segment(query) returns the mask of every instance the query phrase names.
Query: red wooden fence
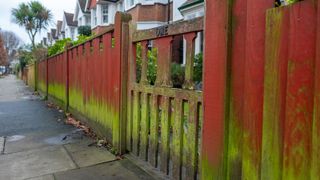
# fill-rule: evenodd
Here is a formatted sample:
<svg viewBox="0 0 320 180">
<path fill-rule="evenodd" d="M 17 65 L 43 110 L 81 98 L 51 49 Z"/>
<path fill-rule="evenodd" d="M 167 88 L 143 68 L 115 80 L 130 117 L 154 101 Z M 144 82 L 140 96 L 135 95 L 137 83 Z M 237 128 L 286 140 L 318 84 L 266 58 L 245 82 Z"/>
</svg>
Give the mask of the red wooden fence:
<svg viewBox="0 0 320 180">
<path fill-rule="evenodd" d="M 106 137 L 116 148 L 122 154 L 125 150 L 125 140 L 119 140 L 124 137 L 125 131 L 120 131 L 126 118 L 125 109 L 120 107 L 126 106 L 125 96 L 127 92 L 126 87 L 127 77 L 123 75 L 127 72 L 126 64 L 128 63 L 122 52 L 127 52 L 128 42 L 128 23 L 131 17 L 127 15 L 118 13 L 115 20 L 115 27 L 111 27 L 104 33 L 80 45 L 66 49 L 63 53 L 50 57 L 47 60 L 39 62 L 38 67 L 39 90 L 46 93 L 49 99 L 54 101 L 71 112 L 80 119 L 85 121 L 93 127 L 99 135 Z"/>
<path fill-rule="evenodd" d="M 319 23 L 320 17 L 316 1 L 307 0 L 285 7 L 271 9 L 274 1 L 270 0 L 258 1 L 249 0 L 245 1 L 236 0 L 231 3 L 227 1 L 206 1 L 206 37 L 205 64 L 204 115 L 202 157 L 202 179 L 320 179 L 319 162 L 319 97 L 319 78 L 318 74 L 320 33 Z"/>
<path fill-rule="evenodd" d="M 193 91 L 189 83 L 183 90 L 171 88 L 170 75 L 171 50 L 173 36 L 183 34 L 187 40 L 188 56 L 186 80 L 190 80 L 192 63 L 191 55 L 195 33 L 203 30 L 180 22 L 181 26 L 167 26 L 156 29 L 128 34 L 128 17 L 117 15 L 115 28 L 81 45 L 71 48 L 66 52 L 39 63 L 38 67 L 39 89 L 46 92 L 65 103 L 70 109 L 91 119 L 94 125 L 102 134 L 107 136 L 122 154 L 127 149 L 175 179 L 247 179 L 320 179 L 320 11 L 320 3 L 313 0 L 307 0 L 285 7 L 273 8 L 274 0 L 253 0 L 239 1 L 206 0 L 204 86 L 203 101 L 201 92 Z M 159 53 L 158 75 L 155 87 L 146 83 L 146 45 L 148 40 L 154 40 Z M 128 35 L 132 36 L 132 46 L 139 42 L 143 45 L 142 53 L 142 80 L 139 84 L 135 82 L 135 64 L 133 60 L 136 52 L 128 51 Z M 190 104 L 193 108 L 189 110 L 188 121 L 184 121 L 185 109 L 184 104 Z M 204 123 L 200 122 L 202 106 L 204 110 Z M 53 85 L 58 83 L 63 89 Z M 194 19 L 194 23 L 202 22 Z"/>
<path fill-rule="evenodd" d="M 37 69 L 38 72 L 37 75 L 36 79 L 37 77 L 37 86 L 38 91 L 46 95 L 47 95 L 47 60 L 44 60 L 37 63 L 38 68 Z"/>
</svg>

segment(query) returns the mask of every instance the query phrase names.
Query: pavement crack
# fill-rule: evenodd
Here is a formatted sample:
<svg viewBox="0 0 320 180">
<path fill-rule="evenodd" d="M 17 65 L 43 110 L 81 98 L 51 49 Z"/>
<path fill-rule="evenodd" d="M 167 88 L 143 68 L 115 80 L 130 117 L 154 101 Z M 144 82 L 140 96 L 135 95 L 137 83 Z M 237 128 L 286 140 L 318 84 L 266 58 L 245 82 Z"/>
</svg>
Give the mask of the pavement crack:
<svg viewBox="0 0 320 180">
<path fill-rule="evenodd" d="M 64 145 L 62 145 L 63 149 L 64 149 L 71 160 L 75 165 L 77 170 L 78 169 L 80 168 L 78 164 L 76 162 L 71 154 Z"/>
</svg>

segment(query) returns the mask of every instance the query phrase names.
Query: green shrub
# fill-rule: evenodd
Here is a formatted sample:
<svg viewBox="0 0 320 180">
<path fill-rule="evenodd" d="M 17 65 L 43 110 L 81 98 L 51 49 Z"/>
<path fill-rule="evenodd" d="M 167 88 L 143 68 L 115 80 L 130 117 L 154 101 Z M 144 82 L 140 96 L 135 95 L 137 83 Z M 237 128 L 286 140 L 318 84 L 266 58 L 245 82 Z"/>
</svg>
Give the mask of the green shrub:
<svg viewBox="0 0 320 180">
<path fill-rule="evenodd" d="M 91 26 L 80 26 L 78 29 L 78 31 L 79 35 L 86 36 L 91 36 L 92 35 Z"/>
<path fill-rule="evenodd" d="M 156 80 L 157 68 L 157 49 L 155 48 L 150 49 L 152 50 L 148 50 L 147 57 L 148 57 L 147 72 L 147 78 L 150 85 L 154 85 Z M 142 65 L 142 48 L 141 43 L 137 43 L 136 50 L 136 82 L 139 83 L 141 79 Z"/>
<path fill-rule="evenodd" d="M 73 42 L 72 41 L 70 38 L 66 38 L 66 39 L 56 41 L 56 43 L 50 47 L 48 49 L 48 56 L 52 56 L 63 52 L 65 50 L 65 46 L 69 43 Z"/>
<path fill-rule="evenodd" d="M 171 66 L 171 75 L 172 83 L 174 88 L 182 88 L 183 83 L 184 85 L 185 77 L 185 67 L 180 64 L 174 63 L 172 63 Z"/>
<path fill-rule="evenodd" d="M 156 80 L 157 74 L 157 49 L 155 48 L 150 49 L 152 50 L 148 50 L 148 61 L 147 78 L 148 80 L 151 85 L 154 85 Z"/>
<path fill-rule="evenodd" d="M 198 84 L 202 82 L 203 68 L 203 53 L 200 53 L 196 55 L 194 61 L 194 72 L 193 79 L 196 84 Z"/>
<path fill-rule="evenodd" d="M 73 41 L 72 44 L 74 46 L 84 43 L 93 37 L 91 36 L 79 35 L 76 41 Z"/>
<path fill-rule="evenodd" d="M 141 52 L 142 50 L 141 43 L 137 43 L 136 48 L 136 82 L 139 83 L 141 79 L 142 63 L 142 58 L 141 56 L 142 52 Z"/>
</svg>

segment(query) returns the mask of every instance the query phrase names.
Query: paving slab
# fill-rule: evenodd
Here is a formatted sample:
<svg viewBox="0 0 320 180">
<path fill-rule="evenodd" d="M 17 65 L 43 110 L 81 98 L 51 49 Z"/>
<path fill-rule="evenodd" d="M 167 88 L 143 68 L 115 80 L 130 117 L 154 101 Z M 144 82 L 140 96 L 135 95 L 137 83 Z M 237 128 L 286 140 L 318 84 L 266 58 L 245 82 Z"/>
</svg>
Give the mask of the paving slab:
<svg viewBox="0 0 320 180">
<path fill-rule="evenodd" d="M 46 175 L 32 178 L 31 178 L 25 180 L 55 180 L 53 175 L 51 173 L 50 175 Z"/>
<path fill-rule="evenodd" d="M 0 156 L 0 175 L 1 179 L 8 180 L 20 180 L 43 175 L 51 174 L 56 172 L 64 171 L 77 168 L 76 166 L 68 155 L 68 154 L 62 146 L 48 147 L 39 149 L 10 154 Z"/>
<path fill-rule="evenodd" d="M 39 148 L 55 145 L 62 145 L 70 143 L 77 142 L 81 141 L 86 138 L 84 134 L 80 131 L 75 130 L 71 129 L 62 129 L 60 130 L 52 130 L 37 132 L 29 133 L 22 135 L 15 135 L 7 137 L 6 143 L 5 154 L 14 153 Z"/>
<path fill-rule="evenodd" d="M 128 160 L 124 159 L 124 160 L 117 161 L 101 164 L 94 166 L 63 172 L 57 173 L 54 174 L 56 180 L 154 180 L 154 178 L 150 176 L 138 167 L 133 164 Z"/>
<path fill-rule="evenodd" d="M 105 148 L 101 147 L 91 146 L 87 146 L 93 143 L 93 141 L 88 141 L 85 144 L 86 140 L 85 142 L 68 144 L 64 145 L 66 149 L 67 150 L 74 161 L 79 167 L 84 167 L 91 166 L 97 164 L 108 162 L 116 160 L 116 157 Z"/>
</svg>

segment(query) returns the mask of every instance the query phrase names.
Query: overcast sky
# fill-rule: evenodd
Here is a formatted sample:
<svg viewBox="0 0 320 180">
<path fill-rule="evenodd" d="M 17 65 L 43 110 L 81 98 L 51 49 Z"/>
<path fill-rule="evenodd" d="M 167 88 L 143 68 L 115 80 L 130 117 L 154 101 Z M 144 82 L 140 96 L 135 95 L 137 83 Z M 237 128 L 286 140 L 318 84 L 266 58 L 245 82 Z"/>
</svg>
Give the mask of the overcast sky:
<svg viewBox="0 0 320 180">
<path fill-rule="evenodd" d="M 16 25 L 11 21 L 11 10 L 12 8 L 16 8 L 20 3 L 24 2 L 28 2 L 31 0 L 0 0 L 0 28 L 4 30 L 7 30 L 15 32 L 25 43 L 30 43 L 30 41 L 27 34 L 23 28 Z M 63 14 L 64 11 L 74 13 L 74 11 L 76 4 L 76 0 L 37 0 L 40 2 L 47 8 L 51 10 L 54 17 L 54 23 L 58 20 L 62 20 Z M 38 35 L 37 40 L 38 42 L 45 36 L 46 32 L 42 32 L 42 35 Z M 53 24 L 52 27 L 54 26 Z"/>
</svg>

